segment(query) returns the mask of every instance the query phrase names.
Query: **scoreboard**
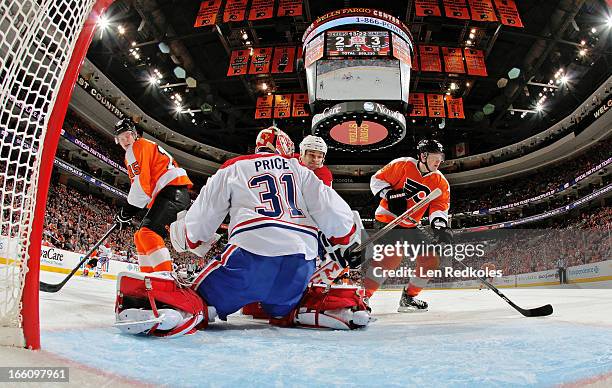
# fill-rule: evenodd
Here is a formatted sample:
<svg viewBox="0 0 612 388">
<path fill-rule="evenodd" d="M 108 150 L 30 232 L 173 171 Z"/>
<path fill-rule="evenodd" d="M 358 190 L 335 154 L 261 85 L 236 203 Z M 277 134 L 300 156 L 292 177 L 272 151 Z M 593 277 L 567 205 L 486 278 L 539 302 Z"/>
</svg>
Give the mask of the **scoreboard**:
<svg viewBox="0 0 612 388">
<path fill-rule="evenodd" d="M 326 33 L 326 53 L 328 57 L 339 56 L 388 56 L 390 52 L 389 33 L 386 31 L 330 31 Z"/>
</svg>

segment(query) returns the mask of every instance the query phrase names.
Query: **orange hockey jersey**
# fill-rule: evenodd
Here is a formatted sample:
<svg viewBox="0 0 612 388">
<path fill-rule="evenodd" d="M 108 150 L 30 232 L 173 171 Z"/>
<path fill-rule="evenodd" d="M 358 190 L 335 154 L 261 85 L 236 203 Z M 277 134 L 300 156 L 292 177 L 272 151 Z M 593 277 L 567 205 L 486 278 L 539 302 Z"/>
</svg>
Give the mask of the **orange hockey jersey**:
<svg viewBox="0 0 612 388">
<path fill-rule="evenodd" d="M 128 203 L 140 208 L 151 207 L 157 194 L 166 186 L 186 186 L 190 189 L 193 185 L 188 177 L 186 171 L 178 165 L 171 155 L 160 146 L 153 142 L 141 137 L 131 146 L 127 149 L 125 160 L 126 166 L 131 183 L 130 190 L 128 194 Z"/>
<path fill-rule="evenodd" d="M 439 217 L 448 221 L 448 212 L 450 205 L 450 187 L 448 182 L 441 172 L 437 171 L 422 175 L 418 169 L 417 160 L 409 157 L 395 159 L 372 176 L 370 184 L 371 190 L 375 196 L 384 190 L 398 190 L 403 188 L 405 184 L 415 193 L 407 202 L 407 209 L 413 206 L 419 198 L 422 198 L 439 187 L 443 194 L 429 204 L 429 219 Z M 376 211 L 375 216 L 376 220 L 385 223 L 389 223 L 398 216 L 388 211 L 387 199 L 382 199 Z M 412 216 L 416 221 L 420 221 L 427 209 L 425 207 Z M 403 221 L 400 226 L 408 228 L 416 227 L 409 221 Z"/>
</svg>

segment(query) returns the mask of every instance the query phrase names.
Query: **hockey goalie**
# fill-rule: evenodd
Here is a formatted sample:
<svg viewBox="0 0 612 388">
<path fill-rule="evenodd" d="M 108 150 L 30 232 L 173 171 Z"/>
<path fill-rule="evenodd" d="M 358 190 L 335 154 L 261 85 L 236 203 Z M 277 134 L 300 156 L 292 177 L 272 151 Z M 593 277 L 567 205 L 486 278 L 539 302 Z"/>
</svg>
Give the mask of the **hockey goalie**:
<svg viewBox="0 0 612 388">
<path fill-rule="evenodd" d="M 117 327 L 127 333 L 169 336 L 185 334 L 204 327 L 217 316 L 222 320 L 249 303 L 260 301 L 272 324 L 283 326 L 303 326 L 316 328 L 353 329 L 367 326 L 370 321 L 369 311 L 357 286 L 345 285 L 328 286 L 311 284 L 319 242 L 319 231 L 327 237 L 339 267 L 358 267 L 362 261 L 360 255 L 351 253 L 351 247 L 360 243 L 361 228 L 349 206 L 334 190 L 324 184 L 309 170 L 292 157 L 294 150 L 293 143 L 287 134 L 275 127 L 261 130 L 257 138 L 255 154 L 237 157 L 226 162 L 208 181 L 191 207 L 169 227 L 172 246 L 179 252 L 190 251 L 203 257 L 215 239 L 215 231 L 229 213 L 228 243 L 220 255 L 209 262 L 190 285 L 183 285 L 170 273 L 121 273 L 118 278 L 118 292 L 116 306 Z"/>
</svg>

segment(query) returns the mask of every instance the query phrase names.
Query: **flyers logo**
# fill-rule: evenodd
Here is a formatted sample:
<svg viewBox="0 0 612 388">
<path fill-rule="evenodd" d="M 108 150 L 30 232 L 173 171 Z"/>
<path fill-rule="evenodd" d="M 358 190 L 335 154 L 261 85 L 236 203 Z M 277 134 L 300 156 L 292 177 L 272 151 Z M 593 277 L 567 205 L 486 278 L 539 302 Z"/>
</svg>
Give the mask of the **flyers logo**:
<svg viewBox="0 0 612 388">
<path fill-rule="evenodd" d="M 407 198 L 416 201 L 414 202 L 419 202 L 432 192 L 431 191 L 430 188 L 409 178 L 407 178 L 404 184 L 404 188 L 403 188 Z"/>
</svg>

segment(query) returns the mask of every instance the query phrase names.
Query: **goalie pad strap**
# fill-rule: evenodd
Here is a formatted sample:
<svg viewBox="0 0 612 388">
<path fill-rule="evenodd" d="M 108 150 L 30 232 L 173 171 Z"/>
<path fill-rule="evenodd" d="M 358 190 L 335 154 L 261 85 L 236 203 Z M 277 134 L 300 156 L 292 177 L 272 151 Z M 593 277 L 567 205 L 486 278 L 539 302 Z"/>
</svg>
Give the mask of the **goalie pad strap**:
<svg viewBox="0 0 612 388">
<path fill-rule="evenodd" d="M 132 307 L 151 309 L 155 317 L 159 317 L 158 303 L 162 306 L 168 306 L 173 309 L 185 312 L 191 315 L 185 322 L 169 331 L 165 332 L 156 331 L 160 323 L 154 325 L 146 334 L 162 337 L 170 337 L 187 333 L 195 329 L 198 324 L 204 329 L 208 322 L 208 309 L 201 297 L 194 291 L 188 288 L 183 288 L 173 279 L 153 274 L 122 272 L 118 274 L 116 310 L 117 315 L 124 309 Z"/>
</svg>

